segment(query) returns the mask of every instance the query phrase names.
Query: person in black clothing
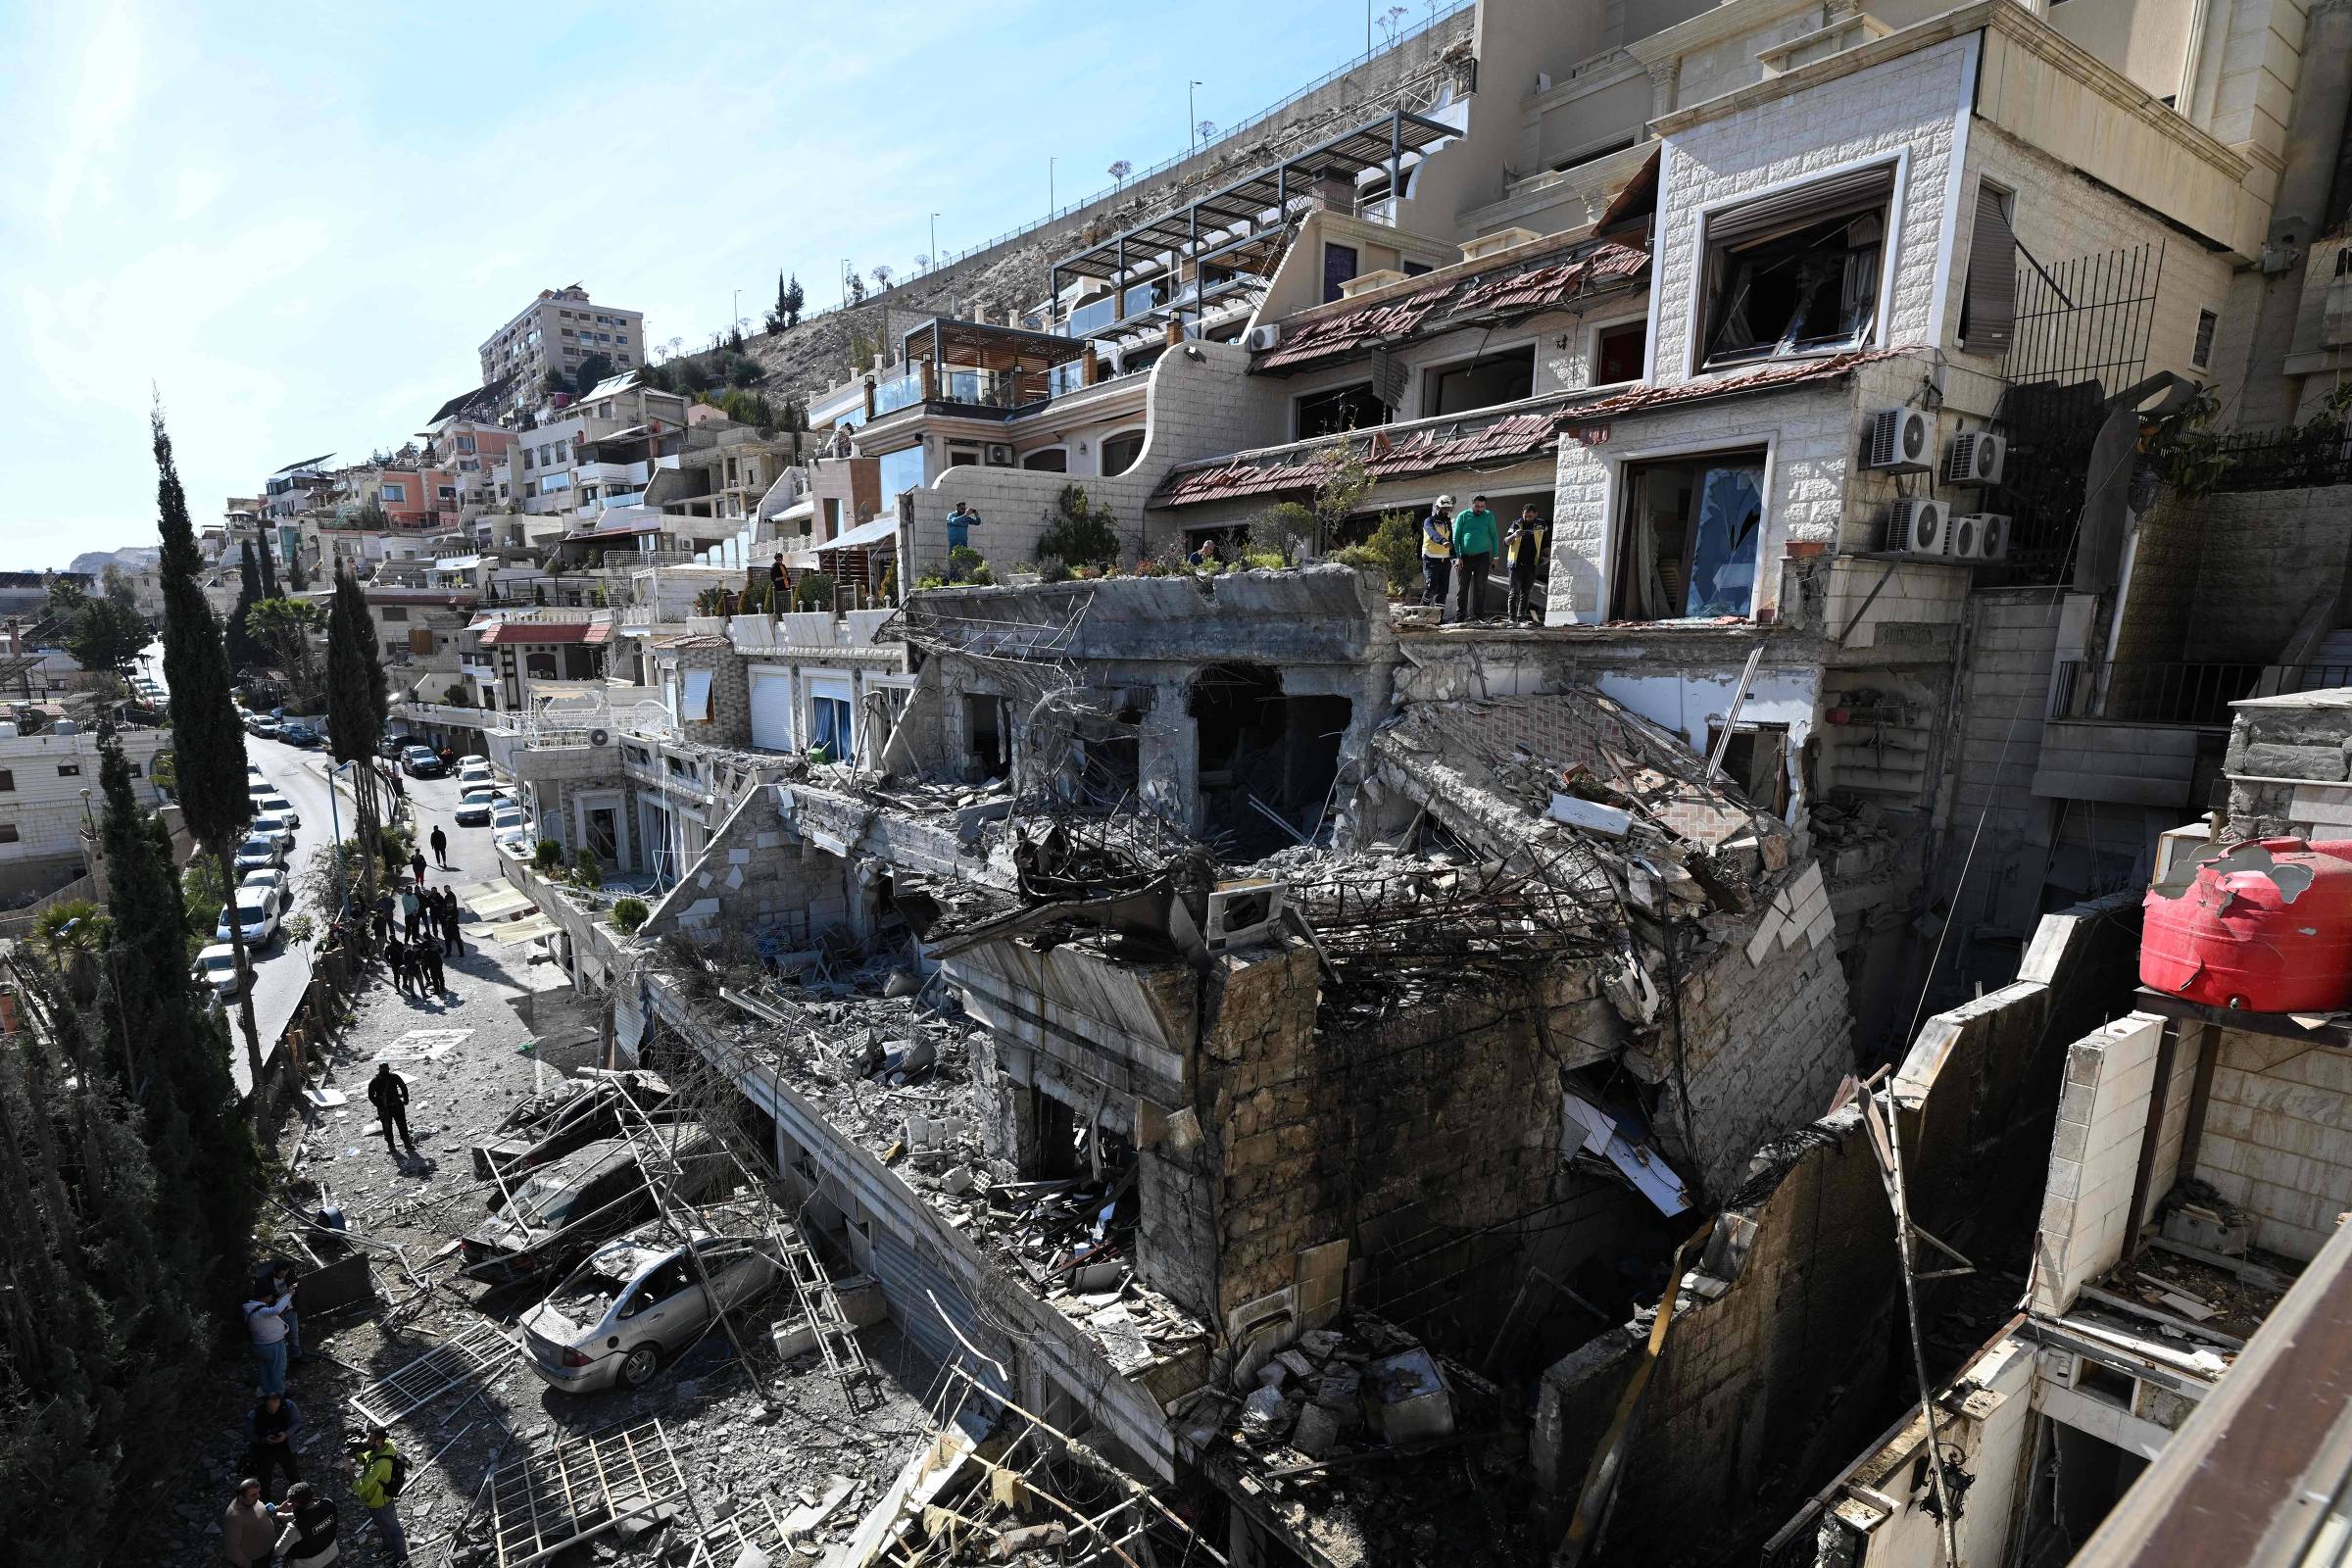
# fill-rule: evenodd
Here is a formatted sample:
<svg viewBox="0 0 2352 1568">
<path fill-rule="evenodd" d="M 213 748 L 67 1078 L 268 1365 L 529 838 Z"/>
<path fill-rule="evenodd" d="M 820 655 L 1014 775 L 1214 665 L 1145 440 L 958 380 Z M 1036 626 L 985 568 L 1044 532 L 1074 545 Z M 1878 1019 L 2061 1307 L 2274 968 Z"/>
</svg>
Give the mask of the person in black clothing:
<svg viewBox="0 0 2352 1568">
<path fill-rule="evenodd" d="M 425 982 L 429 982 L 434 994 L 447 996 L 441 946 L 430 928 L 430 921 L 437 912 L 428 907 L 428 926 L 425 934 L 413 950 L 420 966 L 419 989 L 420 995 Z"/>
<path fill-rule="evenodd" d="M 273 1470 L 282 1469 L 289 1484 L 300 1481 L 293 1437 L 304 1421 L 295 1403 L 280 1394 L 266 1394 L 245 1418 L 250 1447 L 248 1474 L 258 1478 L 266 1497 Z"/>
<path fill-rule="evenodd" d="M 446 852 L 447 838 L 442 828 L 436 823 L 429 836 L 429 843 L 436 863 L 444 869 L 449 867 Z"/>
<path fill-rule="evenodd" d="M 382 1061 L 368 1086 L 368 1101 L 378 1111 L 380 1126 L 389 1151 L 397 1157 L 400 1152 L 394 1141 L 395 1131 L 412 1157 L 418 1152 L 407 1123 L 406 1108 L 409 1099 L 408 1084 L 392 1067 L 389 1061 Z"/>
<path fill-rule="evenodd" d="M 395 903 L 393 893 L 387 888 L 379 891 L 374 907 L 373 920 L 376 945 L 381 949 L 390 939 L 392 934 Z"/>
<path fill-rule="evenodd" d="M 392 974 L 398 991 L 405 995 L 410 989 L 412 966 L 409 948 L 398 935 L 388 935 L 383 947 L 385 962 Z"/>
<path fill-rule="evenodd" d="M 421 849 L 414 851 L 409 863 L 413 872 L 416 885 L 420 890 L 425 884 L 428 865 Z"/>
<path fill-rule="evenodd" d="M 465 950 L 462 938 L 462 914 L 453 889 L 445 888 L 440 891 L 438 912 L 440 928 L 448 954 L 463 955 Z"/>
<path fill-rule="evenodd" d="M 303 1568 L 332 1560 L 340 1554 L 335 1549 L 337 1508 L 331 1501 L 318 1494 L 308 1482 L 290 1486 L 279 1519 L 288 1521 L 275 1545 L 287 1568 Z"/>
</svg>

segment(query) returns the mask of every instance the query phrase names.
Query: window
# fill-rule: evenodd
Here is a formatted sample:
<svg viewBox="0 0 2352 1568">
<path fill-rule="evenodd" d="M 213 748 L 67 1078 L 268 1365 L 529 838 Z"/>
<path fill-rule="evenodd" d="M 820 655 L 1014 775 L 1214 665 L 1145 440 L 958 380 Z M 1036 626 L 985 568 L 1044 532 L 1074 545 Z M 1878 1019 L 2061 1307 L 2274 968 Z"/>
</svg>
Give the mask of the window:
<svg viewBox="0 0 2352 1568">
<path fill-rule="evenodd" d="M 1357 248 L 1326 242 L 1323 255 L 1323 303 L 1342 299 L 1342 285 L 1357 276 L 1359 262 Z"/>
<path fill-rule="evenodd" d="M 456 437 L 456 450 L 462 455 L 473 455 L 477 453 L 477 438 L 469 434 L 462 434 Z"/>
<path fill-rule="evenodd" d="M 855 761 L 855 748 L 852 705 L 844 687 L 833 693 L 815 693 L 810 696 L 810 745 L 812 750 L 822 749 L 827 760 L 843 762 Z"/>
<path fill-rule="evenodd" d="M 78 762 L 58 764 L 58 773 L 59 777 L 78 777 L 81 773 L 81 768 Z"/>
<path fill-rule="evenodd" d="M 877 468 L 881 495 L 888 501 L 894 501 L 899 494 L 920 486 L 924 480 L 924 449 L 920 444 L 880 456 Z"/>
<path fill-rule="evenodd" d="M 132 761 L 127 764 L 128 775 L 134 779 L 144 777 L 142 764 Z"/>
<path fill-rule="evenodd" d="M 1111 476 L 1126 472 L 1139 461 L 1145 440 L 1145 432 L 1138 430 L 1117 433 L 1103 438 L 1101 445 L 1102 473 L 1105 476 Z"/>
<path fill-rule="evenodd" d="M 1026 469 L 1037 471 L 1067 472 L 1068 449 L 1061 447 L 1054 447 L 1028 453 L 1021 459 L 1021 466 Z"/>
<path fill-rule="evenodd" d="M 408 618 L 408 610 L 404 607 L 381 607 L 378 611 L 379 619 L 388 623 L 405 622 Z"/>
<path fill-rule="evenodd" d="M 1703 364 L 1708 367 L 1742 364 L 1783 355 L 1840 350 L 1869 341 L 1877 329 L 1887 210 L 1893 179 L 1892 166 L 1881 164 L 1713 214 L 1706 220 Z"/>
<path fill-rule="evenodd" d="M 13 793 L 15 789 L 13 770 L 5 769 L 0 769 L 0 793 Z"/>
<path fill-rule="evenodd" d="M 526 470 L 534 468 L 537 465 L 534 450 L 529 447 L 521 448 L 522 461 L 522 467 Z"/>
<path fill-rule="evenodd" d="M 1619 542 L 1615 552 L 1610 618 L 1648 620 L 1750 615 L 1763 510 L 1764 453 L 1752 451 L 1626 466 L 1622 475 Z"/>
<path fill-rule="evenodd" d="M 1300 397 L 1295 401 L 1294 439 L 1304 440 L 1358 428 L 1371 428 L 1388 422 L 1388 410 L 1375 395 L 1370 381 Z"/>
<path fill-rule="evenodd" d="M 405 485 L 387 482 L 381 486 L 381 500 L 387 504 L 404 504 L 406 499 Z"/>
<path fill-rule="evenodd" d="M 708 721 L 710 717 L 710 694 L 712 671 L 707 668 L 682 671 L 683 691 L 681 708 L 679 721 Z"/>
<path fill-rule="evenodd" d="M 9 822 L 0 822 L 0 844 L 12 844 L 20 841 L 20 833 L 16 824 Z"/>
<path fill-rule="evenodd" d="M 1996 186 L 1981 180 L 1966 270 L 1959 332 L 1962 344 L 1975 353 L 2004 354 L 2011 343 L 2015 322 L 2015 273 L 2017 249 L 2011 219 L 2013 196 Z"/>
<path fill-rule="evenodd" d="M 824 523 L 823 539 L 828 541 L 839 536 L 841 531 L 842 504 L 838 498 L 825 498 L 822 504 Z"/>
<path fill-rule="evenodd" d="M 1467 412 L 1527 398 L 1533 394 L 1534 350 L 1531 346 L 1478 359 L 1468 364 L 1430 371 L 1421 415 L 1425 417 Z"/>
<path fill-rule="evenodd" d="M 1407 260 L 1402 263 L 1402 270 L 1407 277 L 1425 275 L 1435 270 L 1434 264 L 1421 261 Z"/>
<path fill-rule="evenodd" d="M 1646 319 L 1598 328 L 1594 338 L 1591 384 L 1606 385 L 1639 380 L 1643 372 L 1646 351 Z"/>
<path fill-rule="evenodd" d="M 2200 310 L 2190 359 L 2191 367 L 2202 369 L 2210 367 L 2212 350 L 2218 323 L 2218 315 L 2212 310 Z"/>
</svg>

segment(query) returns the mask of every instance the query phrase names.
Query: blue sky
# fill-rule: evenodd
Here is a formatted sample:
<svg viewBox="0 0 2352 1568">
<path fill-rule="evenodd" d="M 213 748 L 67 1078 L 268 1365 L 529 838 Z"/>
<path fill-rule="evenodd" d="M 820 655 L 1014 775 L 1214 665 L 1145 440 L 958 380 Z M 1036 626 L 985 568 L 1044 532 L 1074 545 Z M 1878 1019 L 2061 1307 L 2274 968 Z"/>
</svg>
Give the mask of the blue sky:
<svg viewBox="0 0 2352 1568">
<path fill-rule="evenodd" d="M 582 281 L 600 302 L 645 311 L 652 338 L 703 342 L 729 319 L 737 287 L 748 318 L 771 302 L 778 268 L 798 271 L 814 305 L 835 298 L 841 259 L 908 270 L 936 224 L 942 253 L 979 243 L 1047 211 L 1049 157 L 1062 203 L 1104 185 L 1114 159 L 1145 168 L 1185 147 L 1189 80 L 1202 119 L 1235 123 L 1363 50 L 1363 0 L 1189 0 L 1175 11 L 1066 0 L 861 0 L 856 4 L 341 7 L 323 5 L 49 6 L 0 2 L 0 57 L 11 65 L 0 108 L 0 568 L 62 566 L 78 551 L 155 542 L 153 473 L 145 443 L 150 387 L 163 397 L 199 526 L 285 462 L 400 445 L 441 401 L 474 383 L 477 344 L 543 287 Z"/>
</svg>

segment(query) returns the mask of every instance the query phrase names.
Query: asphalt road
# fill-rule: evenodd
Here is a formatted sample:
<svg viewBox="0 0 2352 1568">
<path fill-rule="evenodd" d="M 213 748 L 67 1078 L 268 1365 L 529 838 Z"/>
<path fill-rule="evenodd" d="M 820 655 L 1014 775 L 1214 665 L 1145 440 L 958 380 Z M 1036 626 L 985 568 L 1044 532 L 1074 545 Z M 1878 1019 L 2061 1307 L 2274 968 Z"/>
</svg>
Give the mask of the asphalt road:
<svg viewBox="0 0 2352 1568">
<path fill-rule="evenodd" d="M 337 779 L 330 802 L 327 774 L 328 758 L 322 749 L 304 749 L 249 735 L 245 737 L 246 756 L 287 799 L 301 818 L 289 863 L 297 911 L 312 913 L 316 930 L 307 947 L 280 936 L 256 959 L 254 997 L 257 1027 L 266 1050 L 277 1038 L 301 1003 L 311 974 L 310 951 L 323 936 L 327 916 L 314 900 L 309 866 L 318 850 L 330 843 L 338 813 L 343 835 L 353 833 L 357 808 L 347 780 Z M 498 877 L 499 866 L 488 827 L 458 827 L 453 818 L 457 790 L 453 780 L 405 779 L 408 800 L 419 846 L 427 851 L 429 886 L 466 885 Z M 447 834 L 451 870 L 432 866 L 428 835 L 436 824 Z M 240 1091 L 251 1087 L 241 1038 L 230 1052 Z"/>
</svg>

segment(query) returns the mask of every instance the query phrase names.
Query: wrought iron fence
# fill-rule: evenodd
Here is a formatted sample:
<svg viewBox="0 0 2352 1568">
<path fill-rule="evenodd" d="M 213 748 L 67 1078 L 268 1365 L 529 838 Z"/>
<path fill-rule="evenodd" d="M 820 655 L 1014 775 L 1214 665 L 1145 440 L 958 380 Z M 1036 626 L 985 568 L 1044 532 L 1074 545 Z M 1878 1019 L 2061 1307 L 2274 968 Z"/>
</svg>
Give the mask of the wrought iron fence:
<svg viewBox="0 0 2352 1568">
<path fill-rule="evenodd" d="M 2282 429 L 2230 432 L 2222 438 L 2221 449 L 2228 462 L 2214 487 L 2218 491 L 2244 492 L 2352 484 L 2352 425 L 2330 420 Z"/>
<path fill-rule="evenodd" d="M 2276 664 L 2217 662 L 2124 662 L 2108 667 L 2102 682 L 2095 663 L 2073 660 L 2058 664 L 2050 716 L 2164 726 L 2222 728 L 2230 724 L 2232 703 L 2252 697 L 2288 692 L 2324 690 L 2352 685 L 2352 663 Z"/>
</svg>

